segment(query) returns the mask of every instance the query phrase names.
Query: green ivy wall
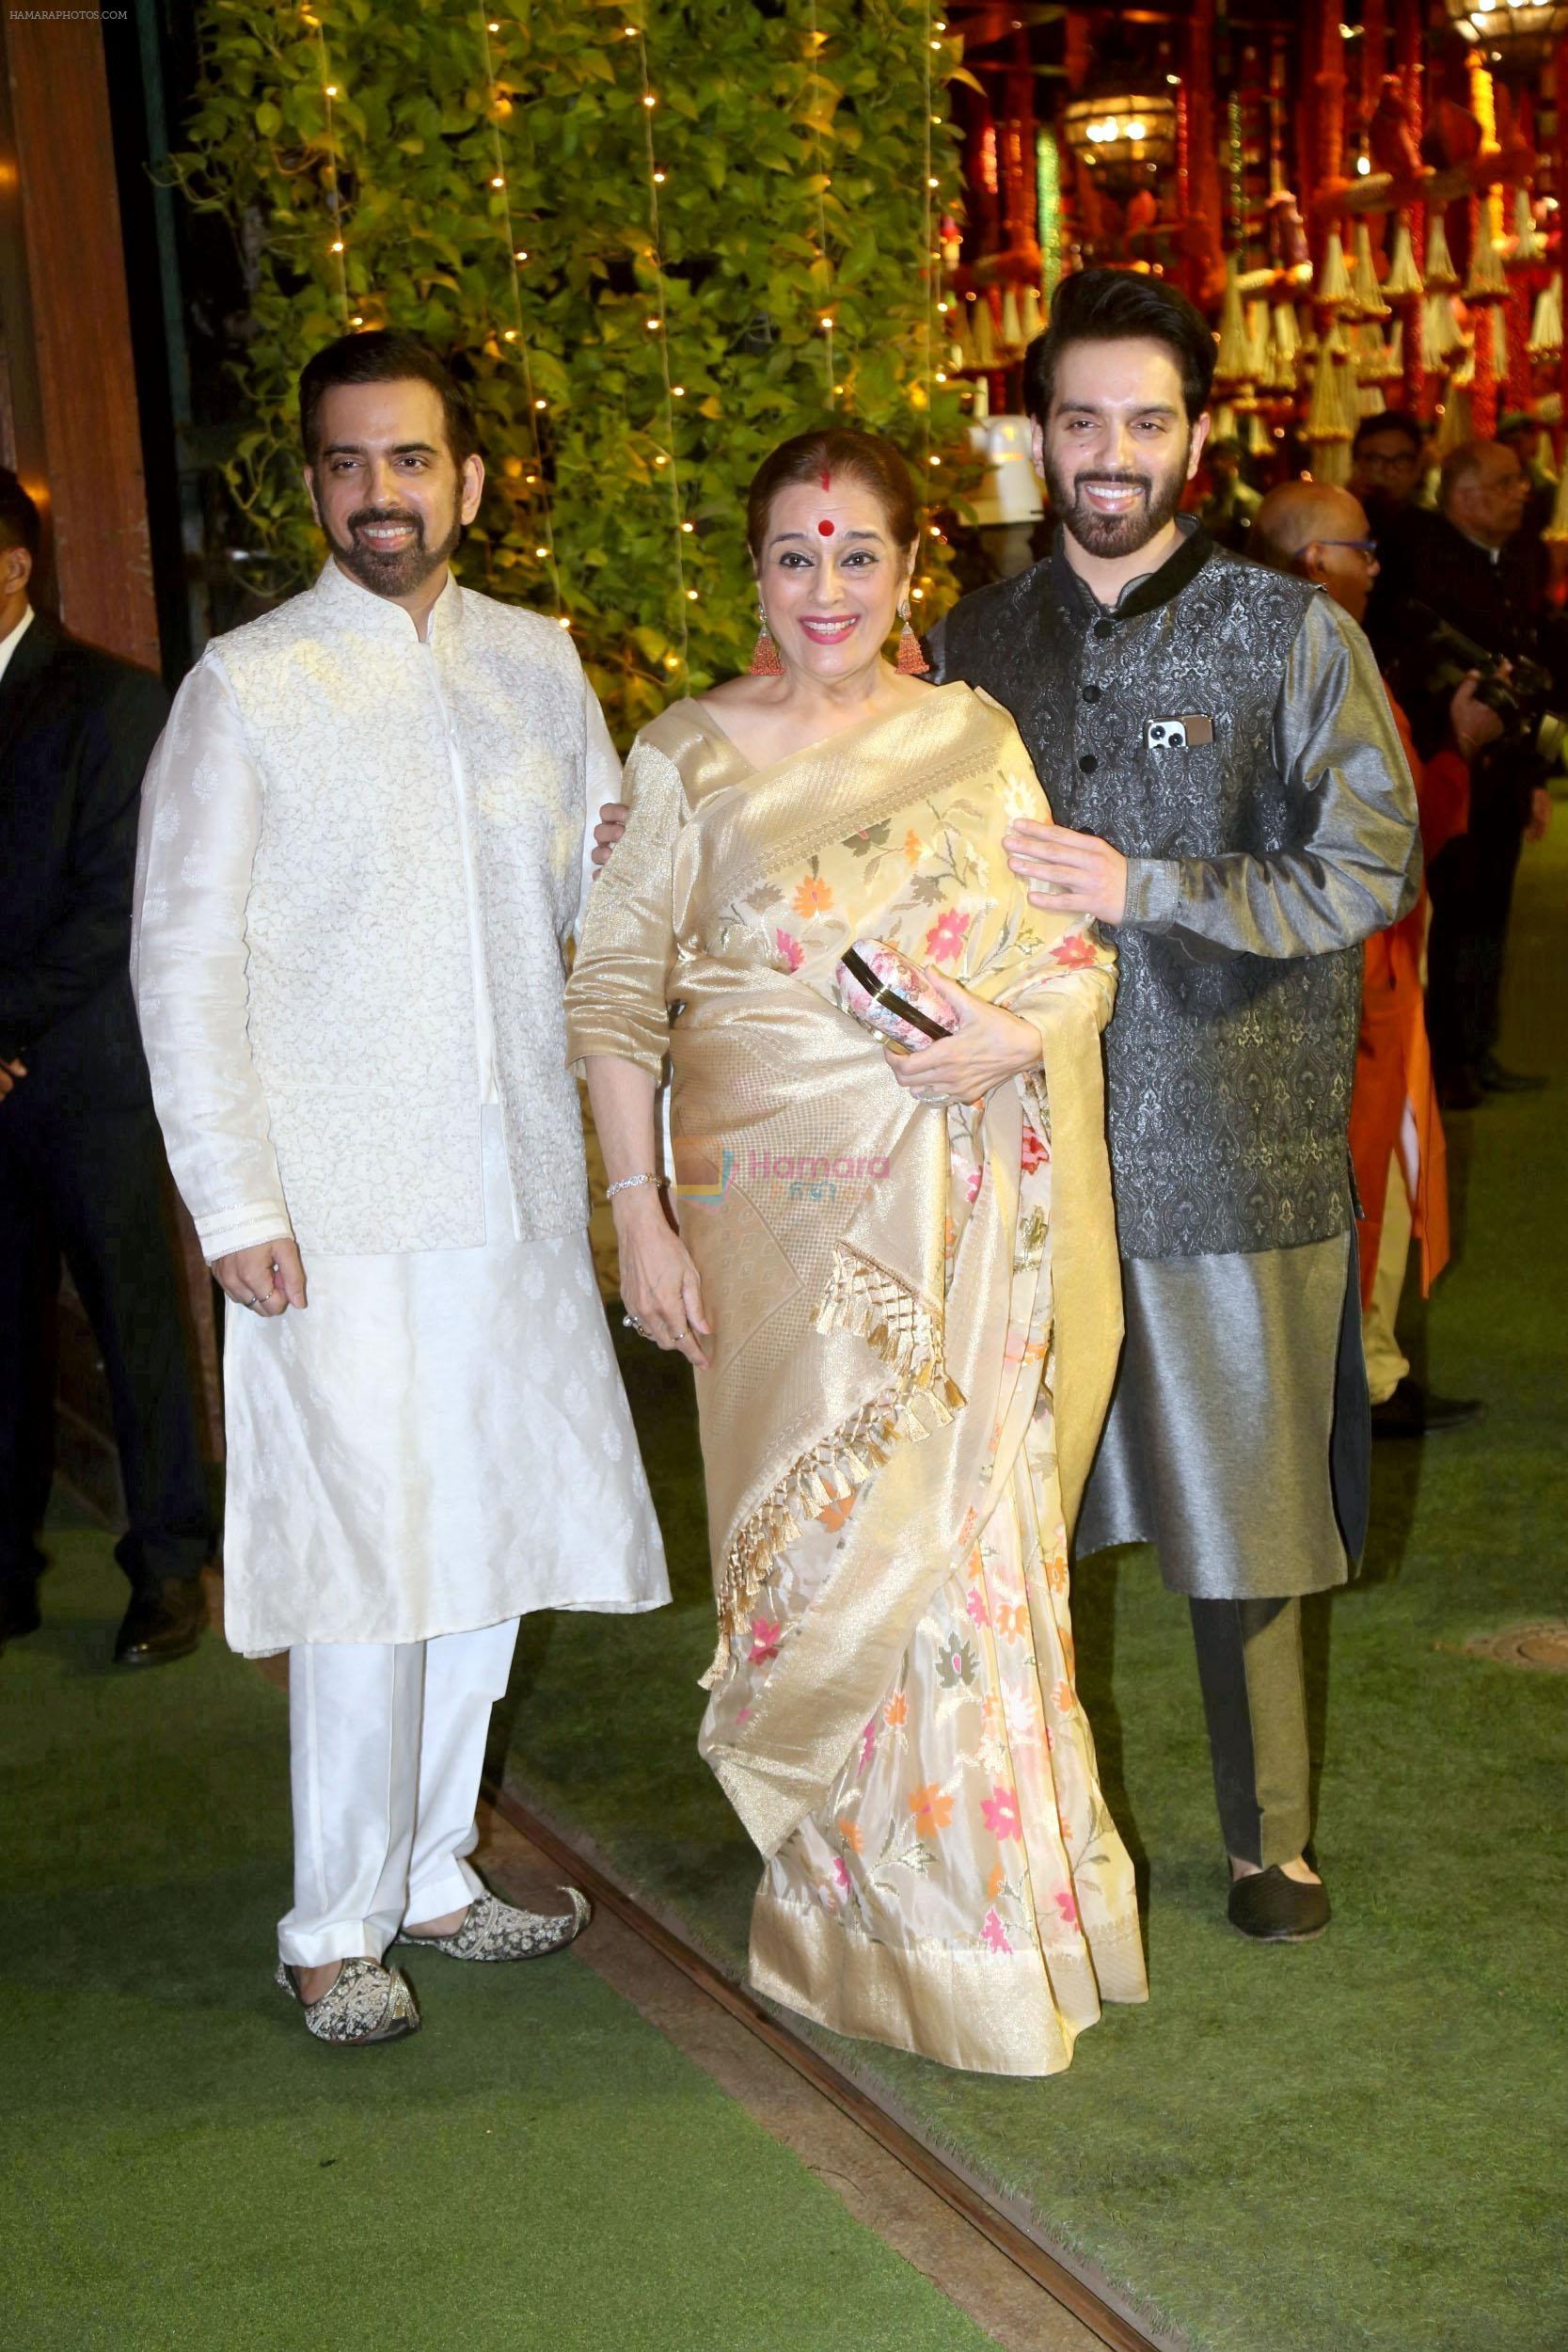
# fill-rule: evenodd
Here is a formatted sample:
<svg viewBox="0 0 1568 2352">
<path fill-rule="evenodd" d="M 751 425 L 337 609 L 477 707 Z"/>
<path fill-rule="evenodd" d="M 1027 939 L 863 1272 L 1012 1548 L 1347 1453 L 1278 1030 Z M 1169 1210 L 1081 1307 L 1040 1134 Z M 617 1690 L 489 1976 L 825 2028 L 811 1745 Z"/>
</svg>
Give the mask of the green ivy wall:
<svg viewBox="0 0 1568 2352">
<path fill-rule="evenodd" d="M 939 498 L 961 464 L 957 399 L 933 381 L 942 349 L 927 342 L 927 219 L 954 205 L 958 182 L 942 94 L 959 50 L 925 0 L 648 0 L 631 8 L 577 0 L 497 0 L 479 11 L 456 0 L 203 0 L 204 73 L 175 167 L 188 200 L 231 220 L 250 287 L 248 339 L 238 361 L 249 419 L 226 469 L 254 581 L 275 595 L 305 584 L 322 556 L 300 491 L 293 384 L 306 357 L 353 321 L 409 326 L 461 360 L 473 384 L 489 472 L 486 499 L 459 563 L 469 585 L 565 615 L 622 741 L 670 698 L 744 666 L 754 634 L 754 601 L 740 528 L 744 485 L 776 441 L 835 414 L 892 435 Z M 939 543 L 922 557 L 927 614 L 945 600 Z M 661 272 L 651 258 L 649 131 L 656 167 Z"/>
</svg>

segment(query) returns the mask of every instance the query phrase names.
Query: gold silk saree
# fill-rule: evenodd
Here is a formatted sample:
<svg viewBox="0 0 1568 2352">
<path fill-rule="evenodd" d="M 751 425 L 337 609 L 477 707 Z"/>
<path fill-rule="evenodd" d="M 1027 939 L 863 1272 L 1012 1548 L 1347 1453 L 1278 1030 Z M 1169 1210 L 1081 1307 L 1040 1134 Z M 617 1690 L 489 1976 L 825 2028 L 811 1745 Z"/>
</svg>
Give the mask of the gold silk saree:
<svg viewBox="0 0 1568 2352">
<path fill-rule="evenodd" d="M 768 1863 L 753 1912 L 751 1967 L 756 1989 L 823 2024 L 978 2071 L 1039 2074 L 1062 2069 L 1102 2000 L 1148 1997 L 1131 1865 L 1100 1793 L 1090 1733 L 1075 1692 L 1067 1542 L 1110 1391 L 1122 1327 L 1098 1039 L 1114 1001 L 1113 958 L 1090 922 L 1032 909 L 1001 848 L 1009 818 L 1047 811 L 1013 722 L 985 696 L 956 683 L 766 769 L 753 768 L 699 704 L 677 704 L 640 736 L 627 768 L 627 833 L 596 886 L 567 998 L 569 1051 L 672 1067 L 677 1214 L 714 1329 L 708 1370 L 696 1375 L 720 1630 L 700 1747 Z M 1040 1035 L 1043 1066 L 972 1106 L 928 1107 L 894 1083 L 879 1042 L 833 1003 L 833 965 L 848 942 L 870 934 L 1028 1020 Z"/>
</svg>

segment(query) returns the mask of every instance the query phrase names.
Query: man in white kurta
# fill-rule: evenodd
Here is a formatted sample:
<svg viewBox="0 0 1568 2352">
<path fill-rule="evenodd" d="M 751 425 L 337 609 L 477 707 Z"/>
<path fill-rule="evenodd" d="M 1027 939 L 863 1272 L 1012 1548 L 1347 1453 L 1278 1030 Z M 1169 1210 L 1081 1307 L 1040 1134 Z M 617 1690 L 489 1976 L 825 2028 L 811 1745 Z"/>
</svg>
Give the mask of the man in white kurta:
<svg viewBox="0 0 1568 2352">
<path fill-rule="evenodd" d="M 513 1958 L 569 1940 L 585 1910 L 550 1921 L 499 1903 L 467 1865 L 490 1704 L 504 1692 L 520 1613 L 539 1608 L 641 1611 L 669 1599 L 660 1540 L 593 1274 L 579 1107 L 565 1064 L 562 1003 L 566 951 L 589 887 L 592 816 L 616 791 L 619 763 L 568 635 L 549 621 L 459 587 L 447 564 L 483 483 L 465 402 L 437 361 L 408 337 L 366 334 L 320 353 L 301 380 L 309 487 L 333 552 L 313 588 L 211 645 L 182 687 L 145 785 L 133 969 L 138 1007 L 171 1168 L 226 1294 L 226 1631 L 245 1654 L 289 1651 L 296 1885 L 278 1936 L 283 1976 L 322 2040 L 391 2039 L 419 2022 L 405 1980 L 382 1957 L 400 1934 L 468 1958 Z"/>
</svg>

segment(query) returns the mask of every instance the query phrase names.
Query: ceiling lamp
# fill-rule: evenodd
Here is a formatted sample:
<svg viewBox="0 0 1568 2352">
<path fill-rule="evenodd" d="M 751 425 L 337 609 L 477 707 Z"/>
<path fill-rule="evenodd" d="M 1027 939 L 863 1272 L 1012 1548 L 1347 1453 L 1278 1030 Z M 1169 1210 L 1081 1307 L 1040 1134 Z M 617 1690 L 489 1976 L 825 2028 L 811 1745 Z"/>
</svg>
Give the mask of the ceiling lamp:
<svg viewBox="0 0 1568 2352">
<path fill-rule="evenodd" d="M 1524 65 L 1544 53 L 1555 40 L 1568 32 L 1568 0 L 1503 0 L 1503 5 L 1475 5 L 1472 0 L 1446 0 L 1449 20 L 1465 40 L 1497 54 L 1509 65 Z"/>
<path fill-rule="evenodd" d="M 1157 94 L 1119 94 L 1077 100 L 1066 106 L 1062 128 L 1069 149 L 1111 192 L 1147 179 L 1148 171 L 1168 168 L 1175 160 L 1177 111 L 1173 95 L 1168 87 Z"/>
</svg>

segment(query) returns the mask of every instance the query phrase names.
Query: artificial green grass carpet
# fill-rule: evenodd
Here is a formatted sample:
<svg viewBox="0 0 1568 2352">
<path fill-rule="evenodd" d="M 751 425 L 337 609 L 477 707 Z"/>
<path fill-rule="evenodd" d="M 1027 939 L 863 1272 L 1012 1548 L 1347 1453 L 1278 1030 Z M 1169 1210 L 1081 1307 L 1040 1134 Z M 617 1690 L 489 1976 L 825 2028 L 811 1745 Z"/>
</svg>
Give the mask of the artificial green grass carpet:
<svg viewBox="0 0 1568 2352">
<path fill-rule="evenodd" d="M 125 1592 L 102 1536 L 71 1531 L 55 1538 L 44 1629 L 0 1657 L 0 1786 L 4 1805 L 0 2030 L 0 2344 L 21 2352 L 982 2352 L 988 2339 L 575 1956 L 485 1968 L 427 1956 L 411 1963 L 425 2029 L 407 2043 L 354 2053 L 319 2048 L 269 1979 L 289 1882 L 285 1708 L 281 1695 L 211 1638 L 194 1660 L 134 1676 L 104 1665 Z"/>
<path fill-rule="evenodd" d="M 1552 1093 L 1498 1100 L 1450 1129 L 1459 1256 L 1417 1332 L 1435 1389 L 1488 1399 L 1485 1422 L 1444 1438 L 1376 1452 L 1373 1536 L 1362 1581 L 1312 1613 L 1307 1643 L 1323 1767 L 1317 1848 L 1337 1912 L 1327 1938 L 1307 1947 L 1252 1947 L 1224 1922 L 1225 1880 L 1184 1602 L 1165 1595 L 1147 1552 L 1088 1563 L 1074 1587 L 1081 1677 L 1114 1812 L 1147 1870 L 1150 2006 L 1106 2012 L 1065 2076 L 1033 2084 L 964 2076 L 871 2045 L 817 2039 L 929 2136 L 1029 2207 L 1045 2233 L 1204 2352 L 1559 2352 L 1568 2342 L 1560 2134 L 1568 2101 L 1560 2032 L 1568 1955 L 1560 1930 L 1565 1683 L 1463 1654 L 1472 1634 L 1565 1613 L 1568 1490 L 1563 1446 L 1563 1325 L 1568 1195 L 1561 1146 L 1568 1079 L 1568 811 L 1559 808 L 1554 840 L 1525 860 L 1508 1058 L 1554 1072 Z M 693 1748 L 713 1636 L 699 1471 L 685 1370 L 633 1345 L 625 1359 L 677 1585 L 677 1606 L 649 1618 L 527 1624 L 512 1696 L 511 1785 L 543 1812 L 591 1836 L 610 1867 L 738 1974 L 759 1864 Z"/>
</svg>

